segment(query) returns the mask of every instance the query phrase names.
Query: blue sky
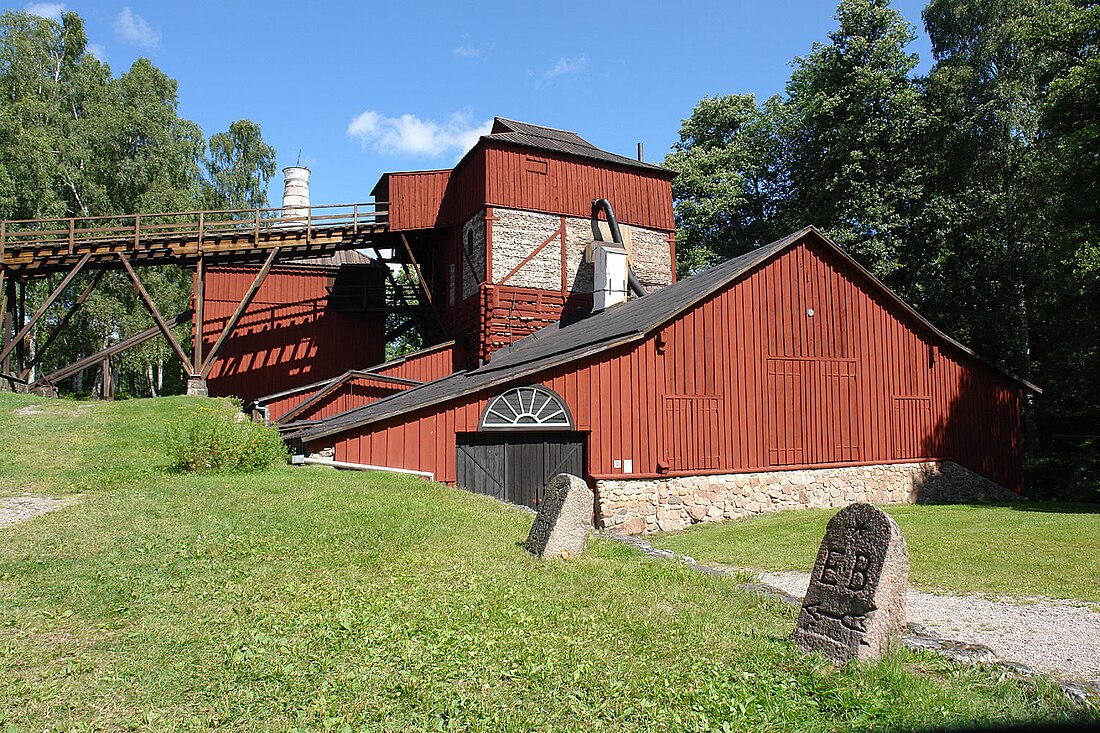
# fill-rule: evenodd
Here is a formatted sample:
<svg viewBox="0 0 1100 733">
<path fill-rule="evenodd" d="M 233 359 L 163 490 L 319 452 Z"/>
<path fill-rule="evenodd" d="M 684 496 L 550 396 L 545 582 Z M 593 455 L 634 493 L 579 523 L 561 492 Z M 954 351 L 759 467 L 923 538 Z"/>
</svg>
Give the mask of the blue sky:
<svg viewBox="0 0 1100 733">
<path fill-rule="evenodd" d="M 384 171 L 451 167 L 495 115 L 576 131 L 601 148 L 631 156 L 642 141 L 646 159 L 658 163 L 677 139 L 679 126 L 699 99 L 709 95 L 753 92 L 762 97 L 783 91 L 793 57 L 806 54 L 834 28 L 835 1 L 787 0 L 724 2 L 484 2 L 321 2 L 272 0 L 265 2 L 176 2 L 67 0 L 63 6 L 82 15 L 93 51 L 119 75 L 142 55 L 179 82 L 180 114 L 199 123 L 208 136 L 242 117 L 255 120 L 278 153 L 280 167 L 294 163 L 297 156 L 312 169 L 311 196 L 313 204 L 363 202 Z M 895 5 L 919 30 L 913 49 L 927 70 L 931 53 L 920 23 L 921 0 L 895 0 Z M 25 3 L 5 8 L 48 14 L 60 12 L 61 3 Z M 269 196 L 277 206 L 283 182 L 277 174 Z"/>
</svg>

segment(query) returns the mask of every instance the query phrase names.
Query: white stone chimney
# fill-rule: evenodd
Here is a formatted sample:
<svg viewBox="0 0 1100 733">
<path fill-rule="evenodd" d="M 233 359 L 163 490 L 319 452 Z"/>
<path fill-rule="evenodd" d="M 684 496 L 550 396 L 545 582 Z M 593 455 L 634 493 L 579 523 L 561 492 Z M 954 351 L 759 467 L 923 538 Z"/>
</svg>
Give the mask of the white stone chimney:
<svg viewBox="0 0 1100 733">
<path fill-rule="evenodd" d="M 300 166 L 290 166 L 283 169 L 284 181 L 284 191 L 282 201 L 283 217 L 303 217 L 307 216 L 310 204 L 309 193 L 309 183 L 310 169 Z"/>
<path fill-rule="evenodd" d="M 591 244 L 594 269 L 593 312 L 599 312 L 610 306 L 626 301 L 628 297 L 628 251 L 617 243 L 597 241 Z"/>
</svg>

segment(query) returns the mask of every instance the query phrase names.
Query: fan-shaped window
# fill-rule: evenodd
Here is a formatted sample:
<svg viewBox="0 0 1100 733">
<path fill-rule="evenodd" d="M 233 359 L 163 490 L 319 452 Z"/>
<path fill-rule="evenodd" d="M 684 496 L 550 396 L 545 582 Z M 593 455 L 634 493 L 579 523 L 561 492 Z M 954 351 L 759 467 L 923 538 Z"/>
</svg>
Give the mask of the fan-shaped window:
<svg viewBox="0 0 1100 733">
<path fill-rule="evenodd" d="M 568 409 L 563 400 L 555 393 L 541 386 L 523 386 L 510 389 L 490 400 L 482 416 L 480 429 L 487 430 L 508 429 L 512 430 L 535 429 L 539 430 L 556 429 L 570 430 L 574 425 Z"/>
</svg>

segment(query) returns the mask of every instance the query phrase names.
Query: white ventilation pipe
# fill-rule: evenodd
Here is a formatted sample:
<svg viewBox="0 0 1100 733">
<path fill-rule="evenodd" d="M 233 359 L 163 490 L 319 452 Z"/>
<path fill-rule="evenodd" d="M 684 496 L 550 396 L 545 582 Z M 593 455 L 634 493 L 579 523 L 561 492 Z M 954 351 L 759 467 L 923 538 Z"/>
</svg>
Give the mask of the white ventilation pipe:
<svg viewBox="0 0 1100 733">
<path fill-rule="evenodd" d="M 394 467 L 371 465 L 300 456 L 292 456 L 292 465 L 309 464 L 320 465 L 349 470 L 380 471 L 420 476 L 434 482 L 434 473 Z"/>
</svg>

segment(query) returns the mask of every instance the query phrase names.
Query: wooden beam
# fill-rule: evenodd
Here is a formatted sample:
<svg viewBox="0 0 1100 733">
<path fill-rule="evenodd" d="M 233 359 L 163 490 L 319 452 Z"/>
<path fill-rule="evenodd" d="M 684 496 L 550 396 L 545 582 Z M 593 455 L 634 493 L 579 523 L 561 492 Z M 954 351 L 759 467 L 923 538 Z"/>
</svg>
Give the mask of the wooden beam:
<svg viewBox="0 0 1100 733">
<path fill-rule="evenodd" d="M 280 250 L 280 247 L 274 247 L 248 290 L 212 348 L 201 368 L 200 374 L 201 378 L 206 379 L 211 371 L 214 363 L 229 336 L 236 327 L 240 319 L 252 301 L 271 269 Z"/>
<path fill-rule="evenodd" d="M 118 251 L 117 255 L 144 304 L 163 334 L 179 357 L 189 375 L 194 375 L 194 367 L 190 359 L 173 333 L 149 294 L 140 281 L 135 270 L 124 253 Z"/>
<path fill-rule="evenodd" d="M 400 233 L 400 238 L 404 246 L 417 277 L 421 290 L 424 294 L 431 309 L 440 336 L 447 337 L 447 332 L 439 312 L 432 298 L 429 286 L 424 279 L 422 272 L 404 233 Z M 456 282 L 456 289 L 460 285 Z"/>
<path fill-rule="evenodd" d="M 44 384 L 52 385 L 77 373 L 102 362 L 108 355 L 113 356 L 135 346 L 140 345 L 162 333 L 159 326 L 153 326 L 101 351 L 72 363 L 38 379 L 31 384 L 31 388 Z M 166 321 L 171 328 L 190 321 L 193 313 L 188 310 Z"/>
<path fill-rule="evenodd" d="M 3 300 L 3 315 L 0 327 L 3 331 L 4 346 L 6 346 L 13 341 L 14 333 L 14 328 L 12 314 L 12 304 L 15 298 L 14 291 L 14 278 L 8 277 L 5 284 Z M 10 373 L 10 360 L 6 357 L 0 360 L 0 371 L 6 373 Z"/>
<path fill-rule="evenodd" d="M 203 365 L 203 343 L 205 323 L 204 319 L 205 305 L 205 278 L 206 272 L 204 256 L 200 253 L 196 267 L 195 300 L 194 336 L 193 353 L 193 364 Z"/>
<path fill-rule="evenodd" d="M 25 380 L 29 378 L 30 373 L 41 360 L 45 352 L 65 329 L 72 317 L 90 295 L 103 276 L 104 271 L 100 270 L 95 273 L 87 286 L 61 320 L 42 346 L 37 349 L 34 357 L 31 361 L 20 373 L 20 377 Z"/>
<path fill-rule="evenodd" d="M 8 294 L 7 289 L 8 281 L 8 277 L 6 268 L 0 267 L 0 338 L 6 343 L 11 335 L 9 332 L 8 311 Z"/>
<path fill-rule="evenodd" d="M 404 233 L 400 233 L 400 238 L 408 255 L 410 261 L 415 271 L 422 290 L 429 304 L 434 306 L 430 290 L 424 279 L 418 263 L 413 253 L 410 245 Z"/>
<path fill-rule="evenodd" d="M 526 256 L 510 271 L 500 280 L 499 284 L 503 285 L 516 274 L 546 247 L 551 242 L 561 236 L 564 230 L 564 224 L 560 228 L 551 233 L 545 240 L 536 247 Z"/>
<path fill-rule="evenodd" d="M 85 254 L 70 272 L 63 278 L 61 282 L 50 295 L 39 309 L 19 331 L 10 343 L 6 343 L 0 354 L 0 362 L 5 364 L 4 372 L 10 371 L 7 367 L 7 359 L 16 345 L 21 343 L 25 337 L 33 328 L 45 312 L 56 300 L 83 268 L 86 263 L 91 259 L 91 254 Z"/>
<path fill-rule="evenodd" d="M 18 308 L 16 322 L 22 324 L 27 320 L 26 313 L 26 279 L 20 279 L 18 283 L 19 294 L 18 303 Z M 25 338 L 18 338 L 16 341 L 16 361 L 20 372 L 22 372 L 25 362 L 26 351 L 25 344 Z"/>
</svg>

